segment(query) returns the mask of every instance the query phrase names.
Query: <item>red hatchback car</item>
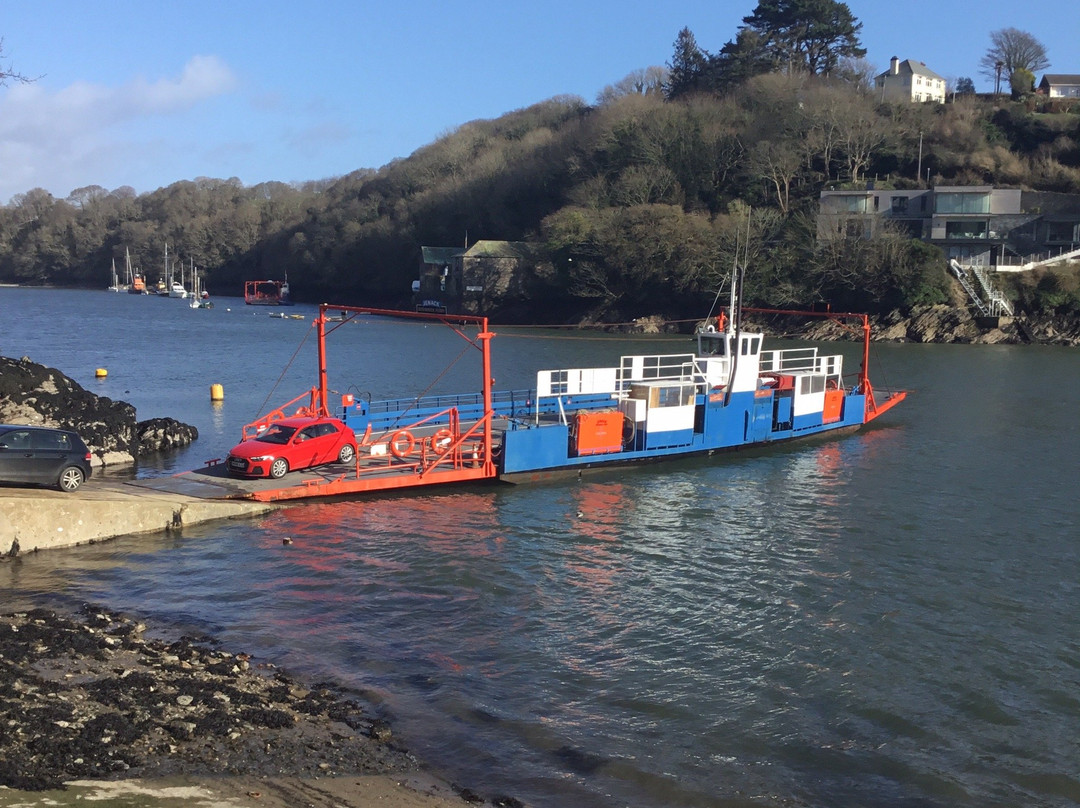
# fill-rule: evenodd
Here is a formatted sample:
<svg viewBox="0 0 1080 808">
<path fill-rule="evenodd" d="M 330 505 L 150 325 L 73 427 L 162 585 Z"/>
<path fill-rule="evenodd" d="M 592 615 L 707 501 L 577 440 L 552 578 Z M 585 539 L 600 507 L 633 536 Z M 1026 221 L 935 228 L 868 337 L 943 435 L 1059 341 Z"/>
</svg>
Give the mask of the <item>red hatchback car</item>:
<svg viewBox="0 0 1080 808">
<path fill-rule="evenodd" d="M 226 463 L 229 472 L 239 476 L 280 478 L 292 470 L 298 470 L 335 462 L 352 463 L 356 453 L 356 440 L 353 431 L 340 420 L 327 417 L 295 417 L 275 422 L 259 434 L 242 442 L 230 450 Z"/>
</svg>

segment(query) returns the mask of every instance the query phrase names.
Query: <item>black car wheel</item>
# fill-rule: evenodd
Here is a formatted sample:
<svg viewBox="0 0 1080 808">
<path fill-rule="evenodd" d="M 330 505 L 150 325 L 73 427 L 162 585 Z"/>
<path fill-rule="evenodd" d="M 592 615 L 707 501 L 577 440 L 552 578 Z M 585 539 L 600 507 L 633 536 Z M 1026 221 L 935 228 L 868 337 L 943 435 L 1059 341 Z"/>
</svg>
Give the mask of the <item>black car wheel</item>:
<svg viewBox="0 0 1080 808">
<path fill-rule="evenodd" d="M 355 457 L 355 448 L 350 444 L 345 444 L 340 450 L 338 458 L 338 462 L 343 463 L 351 463 Z"/>
<path fill-rule="evenodd" d="M 60 474 L 57 483 L 58 488 L 62 491 L 67 492 L 72 492 L 78 489 L 86 478 L 81 468 L 74 466 L 64 467 Z"/>
<path fill-rule="evenodd" d="M 285 476 L 289 470 L 289 464 L 284 458 L 278 458 L 271 463 L 269 471 L 270 476 L 275 479 L 279 479 Z"/>
</svg>

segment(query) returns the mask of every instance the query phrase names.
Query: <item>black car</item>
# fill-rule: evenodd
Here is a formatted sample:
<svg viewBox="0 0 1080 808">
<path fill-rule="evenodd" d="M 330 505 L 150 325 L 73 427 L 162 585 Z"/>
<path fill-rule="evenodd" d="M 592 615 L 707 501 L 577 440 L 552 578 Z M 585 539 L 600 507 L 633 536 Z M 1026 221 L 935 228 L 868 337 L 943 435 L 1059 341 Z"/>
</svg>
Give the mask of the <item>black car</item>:
<svg viewBox="0 0 1080 808">
<path fill-rule="evenodd" d="M 54 428 L 20 425 L 0 425 L 0 483 L 31 483 L 52 485 L 66 492 L 75 491 L 91 474 L 91 452 L 76 432 Z"/>
</svg>

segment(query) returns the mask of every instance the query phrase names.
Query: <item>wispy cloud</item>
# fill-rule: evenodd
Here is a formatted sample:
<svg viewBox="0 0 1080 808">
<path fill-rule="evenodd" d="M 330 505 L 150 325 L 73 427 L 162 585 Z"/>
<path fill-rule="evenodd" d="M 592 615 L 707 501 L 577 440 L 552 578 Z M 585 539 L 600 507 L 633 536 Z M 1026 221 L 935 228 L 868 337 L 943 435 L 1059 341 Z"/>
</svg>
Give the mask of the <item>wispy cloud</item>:
<svg viewBox="0 0 1080 808">
<path fill-rule="evenodd" d="M 194 56 L 178 76 L 151 81 L 136 79 L 115 88 L 80 81 L 52 92 L 39 83 L 12 86 L 0 95 L 0 202 L 34 187 L 43 187 L 60 196 L 81 185 L 107 183 L 111 168 L 125 159 L 155 148 L 152 142 L 156 135 L 144 136 L 137 133 L 143 123 L 152 128 L 169 116 L 190 110 L 203 102 L 234 92 L 240 83 L 230 67 L 216 56 Z"/>
</svg>

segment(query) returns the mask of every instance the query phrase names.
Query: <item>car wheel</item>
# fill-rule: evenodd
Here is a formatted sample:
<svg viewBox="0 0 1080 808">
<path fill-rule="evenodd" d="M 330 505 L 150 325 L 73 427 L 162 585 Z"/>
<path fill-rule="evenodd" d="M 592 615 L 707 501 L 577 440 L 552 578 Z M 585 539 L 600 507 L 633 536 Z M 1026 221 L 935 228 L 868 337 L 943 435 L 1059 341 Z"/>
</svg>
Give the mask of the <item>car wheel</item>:
<svg viewBox="0 0 1080 808">
<path fill-rule="evenodd" d="M 278 458 L 271 463 L 269 471 L 270 476 L 275 479 L 279 479 L 285 476 L 289 470 L 289 464 L 284 458 Z"/>
<path fill-rule="evenodd" d="M 78 489 L 86 478 L 81 468 L 74 466 L 70 466 L 63 469 L 60 474 L 57 483 L 58 488 L 62 491 L 67 492 L 72 492 Z"/>
<path fill-rule="evenodd" d="M 355 448 L 350 444 L 345 444 L 341 449 L 339 453 L 338 460 L 339 463 L 351 463 L 355 457 Z"/>
</svg>

